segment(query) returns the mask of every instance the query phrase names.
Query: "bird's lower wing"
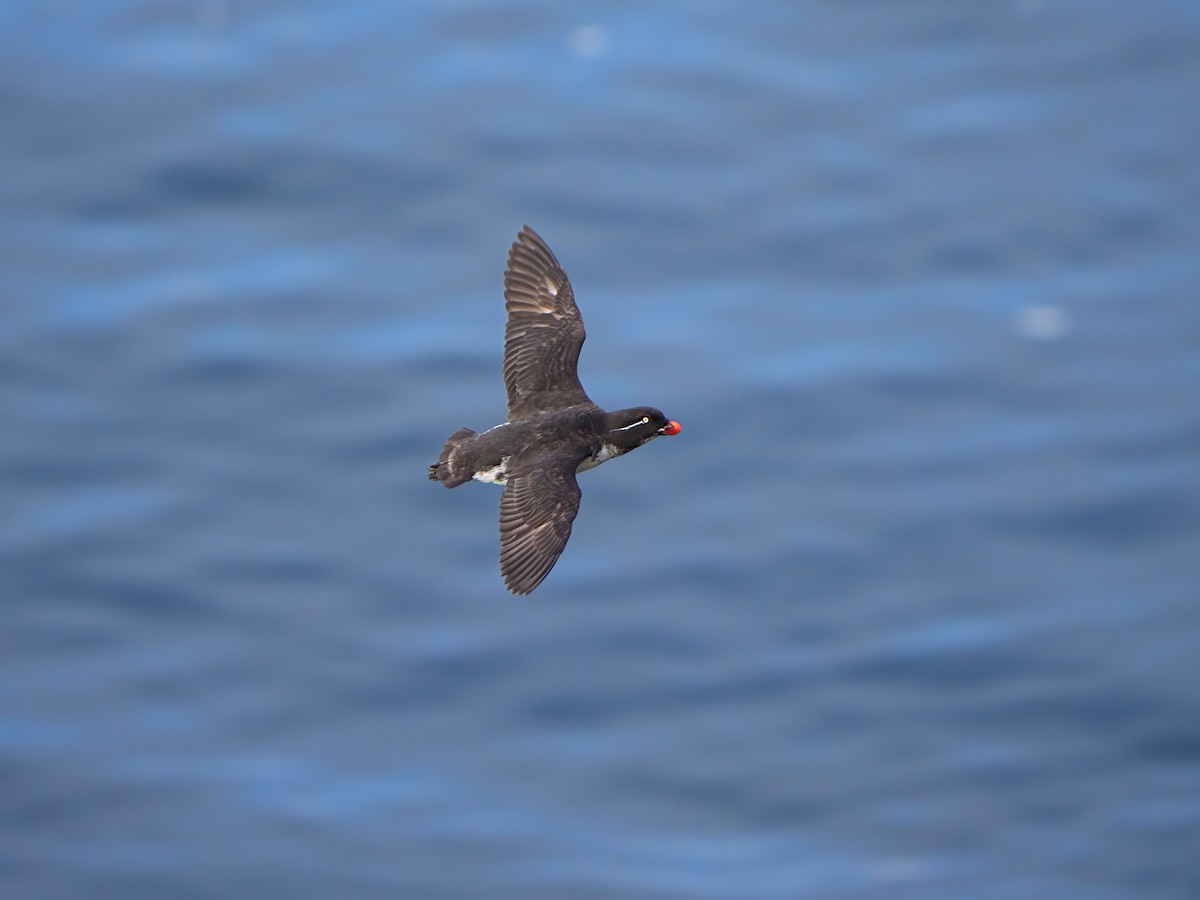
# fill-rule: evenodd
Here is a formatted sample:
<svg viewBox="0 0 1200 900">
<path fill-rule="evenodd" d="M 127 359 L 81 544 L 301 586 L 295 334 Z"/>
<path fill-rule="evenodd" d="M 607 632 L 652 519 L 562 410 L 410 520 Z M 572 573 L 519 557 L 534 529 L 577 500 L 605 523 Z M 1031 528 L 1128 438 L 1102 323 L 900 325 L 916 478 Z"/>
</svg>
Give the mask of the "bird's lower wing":
<svg viewBox="0 0 1200 900">
<path fill-rule="evenodd" d="M 561 460 L 541 465 L 536 469 L 509 477 L 500 504 L 501 573 L 508 589 L 516 594 L 528 594 L 538 586 L 554 566 L 570 537 L 573 521 L 578 512 L 581 494 L 575 476 L 577 461 Z"/>
</svg>

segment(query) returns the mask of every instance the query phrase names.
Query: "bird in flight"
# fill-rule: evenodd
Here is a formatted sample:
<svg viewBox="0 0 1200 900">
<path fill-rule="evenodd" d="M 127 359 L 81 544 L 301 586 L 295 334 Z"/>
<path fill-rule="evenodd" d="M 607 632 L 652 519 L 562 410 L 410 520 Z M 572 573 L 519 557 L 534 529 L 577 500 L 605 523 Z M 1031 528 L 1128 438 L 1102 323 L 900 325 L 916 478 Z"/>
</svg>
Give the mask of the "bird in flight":
<svg viewBox="0 0 1200 900">
<path fill-rule="evenodd" d="M 660 436 L 678 434 L 682 427 L 654 407 L 642 406 L 607 412 L 590 400 L 578 379 L 577 364 L 586 333 L 567 275 L 545 242 L 526 225 L 509 251 L 504 283 L 507 315 L 503 367 L 508 403 L 508 420 L 481 433 L 464 427 L 449 436 L 436 463 L 428 467 L 428 477 L 451 489 L 473 479 L 505 486 L 500 503 L 500 569 L 507 589 L 516 594 L 529 594 L 545 579 L 566 546 L 582 496 L 575 475 L 628 452 Z"/>
</svg>

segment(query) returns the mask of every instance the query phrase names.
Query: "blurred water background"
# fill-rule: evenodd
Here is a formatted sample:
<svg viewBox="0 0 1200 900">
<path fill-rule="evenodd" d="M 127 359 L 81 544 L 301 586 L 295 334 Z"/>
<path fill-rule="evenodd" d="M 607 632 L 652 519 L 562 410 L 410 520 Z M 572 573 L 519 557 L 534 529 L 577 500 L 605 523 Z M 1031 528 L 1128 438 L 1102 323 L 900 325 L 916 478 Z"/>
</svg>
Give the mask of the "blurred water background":
<svg viewBox="0 0 1200 900">
<path fill-rule="evenodd" d="M 0 255 L 0 894 L 5 898 L 1193 898 L 1200 895 L 1200 6 L 1087 0 L 583 3 L 11 0 L 0 7 Z M 501 274 L 508 245 L 523 222 L 541 231 L 571 274 L 590 333 L 580 371 L 601 405 L 657 404 L 684 432 L 582 477 L 584 504 L 565 557 L 534 596 L 509 597 L 497 576 L 496 488 L 439 489 L 424 474 L 449 431 L 503 420 Z"/>
</svg>

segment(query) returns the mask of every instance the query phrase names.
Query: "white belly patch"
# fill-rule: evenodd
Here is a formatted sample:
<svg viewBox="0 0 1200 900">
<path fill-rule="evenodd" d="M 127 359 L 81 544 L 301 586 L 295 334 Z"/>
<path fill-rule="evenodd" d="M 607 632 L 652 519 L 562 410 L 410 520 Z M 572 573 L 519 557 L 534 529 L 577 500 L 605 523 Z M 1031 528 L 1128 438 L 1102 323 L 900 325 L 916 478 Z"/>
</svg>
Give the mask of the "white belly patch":
<svg viewBox="0 0 1200 900">
<path fill-rule="evenodd" d="M 580 463 L 576 471 L 581 472 L 595 467 L 617 456 L 621 455 L 623 451 L 613 444 L 608 443 L 604 443 L 597 452 Z"/>
<path fill-rule="evenodd" d="M 500 463 L 494 467 L 477 472 L 471 477 L 475 480 L 485 483 L 499 484 L 501 485 L 505 484 L 507 480 L 506 465 L 511 457 L 503 457 Z"/>
</svg>

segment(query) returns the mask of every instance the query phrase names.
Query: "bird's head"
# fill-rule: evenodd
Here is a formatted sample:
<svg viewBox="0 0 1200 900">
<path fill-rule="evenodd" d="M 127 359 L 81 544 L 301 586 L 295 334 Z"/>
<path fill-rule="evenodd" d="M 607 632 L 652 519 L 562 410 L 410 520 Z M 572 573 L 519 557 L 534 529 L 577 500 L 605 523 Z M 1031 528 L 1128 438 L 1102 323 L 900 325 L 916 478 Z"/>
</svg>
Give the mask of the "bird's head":
<svg viewBox="0 0 1200 900">
<path fill-rule="evenodd" d="M 630 449 L 641 445 L 659 436 L 678 434 L 681 430 L 680 423 L 669 419 L 658 409 L 651 407 L 637 407 L 613 412 L 609 414 L 604 441 Z"/>
</svg>

